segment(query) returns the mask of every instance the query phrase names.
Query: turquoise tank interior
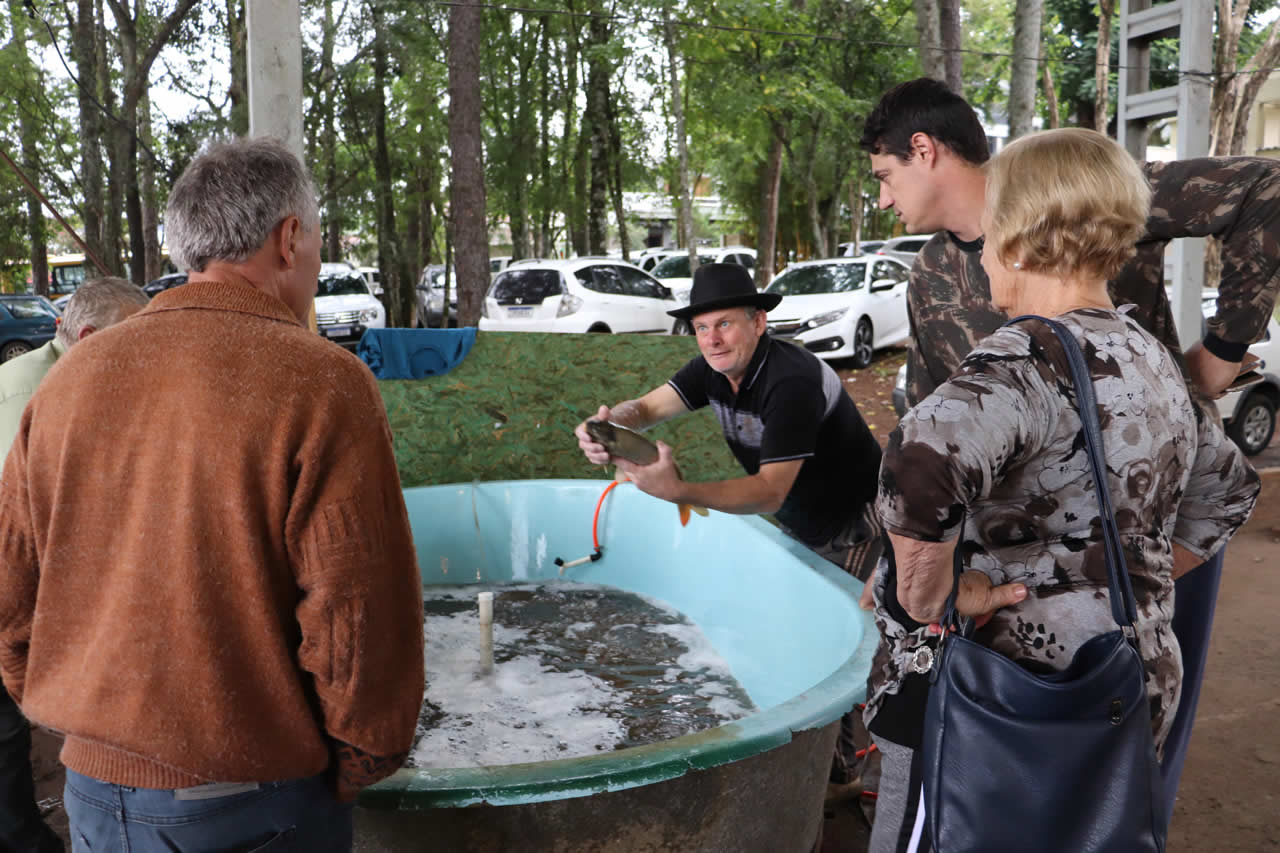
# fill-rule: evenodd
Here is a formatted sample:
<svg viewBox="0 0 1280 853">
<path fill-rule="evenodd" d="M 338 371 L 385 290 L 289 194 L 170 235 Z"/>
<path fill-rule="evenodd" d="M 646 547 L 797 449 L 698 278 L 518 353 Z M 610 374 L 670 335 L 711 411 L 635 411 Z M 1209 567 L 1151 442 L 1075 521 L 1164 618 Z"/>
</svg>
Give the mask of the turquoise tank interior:
<svg viewBox="0 0 1280 853">
<path fill-rule="evenodd" d="M 608 753 L 546 762 L 468 769 L 403 769 L 362 794 L 361 805 L 371 809 L 418 810 L 479 804 L 506 805 L 528 804 L 633 788 L 755 756 L 792 741 L 793 734 L 828 726 L 862 699 L 877 635 L 870 614 L 858 608 L 859 583 L 757 516 L 696 515 L 682 528 L 675 505 L 649 497 L 628 483 L 611 490 L 601 509 L 598 529 L 603 558 L 564 570 L 565 579 L 613 586 L 667 602 L 699 625 L 760 709 L 751 716 L 708 730 L 662 742 Z M 592 516 L 607 480 L 521 480 L 408 488 L 404 492 L 424 584 L 520 583 L 560 577 L 556 557 L 569 561 L 592 553 Z"/>
</svg>

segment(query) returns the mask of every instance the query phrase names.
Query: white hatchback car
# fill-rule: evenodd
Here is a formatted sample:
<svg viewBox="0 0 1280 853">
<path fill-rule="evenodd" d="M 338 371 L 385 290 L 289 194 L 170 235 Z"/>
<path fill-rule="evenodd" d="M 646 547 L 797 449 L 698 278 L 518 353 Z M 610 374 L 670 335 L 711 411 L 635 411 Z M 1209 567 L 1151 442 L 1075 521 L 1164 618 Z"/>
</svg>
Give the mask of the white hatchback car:
<svg viewBox="0 0 1280 853">
<path fill-rule="evenodd" d="M 495 277 L 483 303 L 479 329 L 489 331 L 583 332 L 616 333 L 669 333 L 675 322 L 666 312 L 678 307 L 668 288 L 633 265 L 607 258 L 578 258 L 527 263 L 509 267 Z"/>
<path fill-rule="evenodd" d="M 355 348 L 367 328 L 385 328 L 385 310 L 382 304 L 372 293 L 368 280 L 357 270 L 345 264 L 326 263 L 321 266 L 315 303 L 317 326 L 321 335 L 346 347 Z"/>
<path fill-rule="evenodd" d="M 900 343 L 909 336 L 906 296 L 909 267 L 893 257 L 872 255 L 792 263 L 765 290 L 782 295 L 782 301 L 768 316 L 770 330 L 779 338 L 789 338 L 824 359 L 851 359 L 854 367 L 866 367 L 871 361 L 874 350 Z"/>
<path fill-rule="evenodd" d="M 692 283 L 689 260 L 687 251 L 683 251 L 667 258 L 653 268 L 651 274 L 672 290 L 677 301 L 682 305 L 688 304 Z M 757 258 L 756 251 L 750 248 L 735 246 L 715 249 L 700 249 L 697 253 L 699 264 L 714 263 L 733 263 L 743 266 L 754 275 Z"/>
</svg>

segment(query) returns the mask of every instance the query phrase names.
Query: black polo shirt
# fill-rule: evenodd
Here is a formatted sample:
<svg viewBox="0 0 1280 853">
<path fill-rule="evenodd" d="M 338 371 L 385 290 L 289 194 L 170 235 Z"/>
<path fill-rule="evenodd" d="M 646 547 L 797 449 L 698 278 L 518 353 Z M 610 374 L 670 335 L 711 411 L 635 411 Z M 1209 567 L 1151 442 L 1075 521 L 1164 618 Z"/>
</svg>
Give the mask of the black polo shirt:
<svg viewBox="0 0 1280 853">
<path fill-rule="evenodd" d="M 800 459 L 805 461 L 776 518 L 806 544 L 823 545 L 876 497 L 881 450 L 834 371 L 815 355 L 793 344 L 778 341 L 766 334 L 760 340 L 736 395 L 727 380 L 698 355 L 668 382 L 691 411 L 710 405 L 717 416 L 731 450 L 749 475 L 756 474 L 762 464 Z"/>
</svg>

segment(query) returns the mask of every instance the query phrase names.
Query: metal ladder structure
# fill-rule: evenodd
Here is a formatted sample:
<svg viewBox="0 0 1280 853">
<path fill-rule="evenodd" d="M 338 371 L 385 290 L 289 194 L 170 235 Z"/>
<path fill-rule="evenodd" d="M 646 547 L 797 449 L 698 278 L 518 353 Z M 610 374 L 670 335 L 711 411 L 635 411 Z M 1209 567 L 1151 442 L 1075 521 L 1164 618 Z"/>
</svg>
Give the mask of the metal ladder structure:
<svg viewBox="0 0 1280 853">
<path fill-rule="evenodd" d="M 1117 140 L 1139 161 L 1145 160 L 1148 134 L 1152 122 L 1162 118 L 1177 117 L 1176 155 L 1179 160 L 1209 155 L 1211 83 L 1209 77 L 1182 73 L 1176 86 L 1150 90 L 1150 44 L 1155 40 L 1171 36 L 1179 41 L 1179 72 L 1208 70 L 1212 69 L 1214 0 L 1173 0 L 1153 6 L 1150 0 L 1121 0 L 1120 35 L 1120 59 L 1117 113 Z M 1172 247 L 1172 308 L 1183 350 L 1200 338 L 1202 321 L 1201 300 L 1205 248 L 1203 237 L 1174 240 Z"/>
</svg>

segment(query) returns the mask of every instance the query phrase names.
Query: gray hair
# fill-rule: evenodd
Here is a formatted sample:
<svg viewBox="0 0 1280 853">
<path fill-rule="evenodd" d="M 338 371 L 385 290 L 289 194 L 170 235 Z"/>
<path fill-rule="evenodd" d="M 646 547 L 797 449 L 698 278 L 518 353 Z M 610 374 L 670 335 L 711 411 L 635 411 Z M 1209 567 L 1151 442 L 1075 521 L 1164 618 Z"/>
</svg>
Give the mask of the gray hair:
<svg viewBox="0 0 1280 853">
<path fill-rule="evenodd" d="M 76 289 L 70 298 L 62 315 L 56 334 L 63 346 L 69 348 L 78 341 L 82 330 L 88 326 L 98 329 L 105 328 L 121 320 L 128 309 L 147 305 L 148 298 L 144 291 L 125 279 L 116 277 L 104 277 L 87 280 Z"/>
<path fill-rule="evenodd" d="M 273 229 L 288 216 L 297 216 L 307 232 L 319 227 L 319 211 L 311 178 L 298 158 L 276 138 L 237 139 L 212 145 L 192 161 L 171 190 L 166 217 L 166 238 L 172 260 L 180 270 L 202 272 L 213 260 L 240 264 L 262 247 Z"/>
</svg>

